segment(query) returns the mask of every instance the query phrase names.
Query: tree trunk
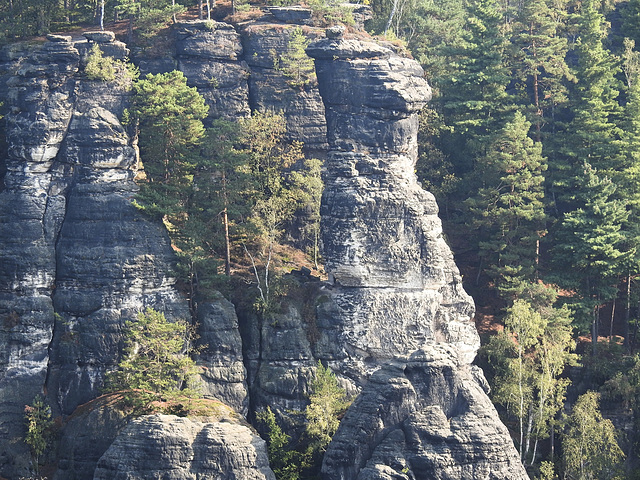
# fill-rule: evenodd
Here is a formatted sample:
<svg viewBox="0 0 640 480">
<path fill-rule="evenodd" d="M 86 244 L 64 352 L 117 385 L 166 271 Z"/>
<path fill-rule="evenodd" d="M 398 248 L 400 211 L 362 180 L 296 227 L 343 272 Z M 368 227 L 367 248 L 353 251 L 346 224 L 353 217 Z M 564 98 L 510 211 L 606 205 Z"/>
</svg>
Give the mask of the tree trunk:
<svg viewBox="0 0 640 480">
<path fill-rule="evenodd" d="M 626 305 L 625 314 L 625 320 L 623 328 L 624 342 L 624 346 L 627 351 L 631 353 L 630 345 L 631 345 L 629 337 L 630 331 L 630 320 L 631 298 L 631 272 L 628 272 L 627 279 Z"/>
<path fill-rule="evenodd" d="M 229 229 L 228 214 L 228 210 L 226 205 L 223 212 L 223 217 L 225 237 L 225 274 L 228 278 L 230 275 L 230 244 Z"/>
<path fill-rule="evenodd" d="M 612 304 L 612 309 L 610 321 L 609 340 L 610 343 L 612 341 L 613 333 L 613 329 L 614 321 L 616 306 L 616 300 L 614 297 Z"/>
<path fill-rule="evenodd" d="M 101 0 L 100 7 L 99 19 L 100 31 L 104 31 L 104 16 L 105 4 L 105 0 Z"/>
</svg>

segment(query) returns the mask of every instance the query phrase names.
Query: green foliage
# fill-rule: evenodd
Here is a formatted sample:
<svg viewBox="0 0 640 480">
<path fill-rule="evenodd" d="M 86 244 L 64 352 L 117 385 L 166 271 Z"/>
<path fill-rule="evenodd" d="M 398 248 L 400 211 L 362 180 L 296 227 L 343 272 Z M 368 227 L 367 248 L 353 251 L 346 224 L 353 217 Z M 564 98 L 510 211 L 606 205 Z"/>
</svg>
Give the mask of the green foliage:
<svg viewBox="0 0 640 480">
<path fill-rule="evenodd" d="M 131 41 L 134 25 L 139 35 L 145 37 L 149 37 L 153 35 L 169 23 L 169 21 L 177 15 L 185 10 L 184 6 L 171 0 L 117 0 L 116 10 L 129 17 L 129 35 Z"/>
<path fill-rule="evenodd" d="M 508 62 L 514 78 L 517 79 L 519 93 L 535 127 L 535 139 L 541 141 L 543 133 L 551 134 L 553 125 L 549 125 L 554 110 L 567 102 L 566 80 L 573 81 L 574 77 L 565 60 L 569 48 L 567 36 L 563 35 L 562 28 L 568 15 L 566 0 L 528 0 L 515 13 L 514 22 L 510 25 L 512 34 L 511 43 L 508 53 L 509 58 Z"/>
<path fill-rule="evenodd" d="M 312 9 L 312 13 L 315 25 L 325 26 L 337 24 L 354 25 L 354 21 L 351 8 L 348 6 L 343 4 L 338 0 L 308 0 L 307 5 Z"/>
<path fill-rule="evenodd" d="M 301 27 L 295 27 L 291 32 L 286 51 L 277 53 L 273 51 L 274 59 L 274 68 L 282 73 L 289 78 L 288 84 L 294 88 L 301 88 L 316 81 L 315 66 L 313 60 L 306 53 L 306 49 L 311 41 L 305 36 Z"/>
<path fill-rule="evenodd" d="M 53 421 L 50 408 L 45 402 L 43 396 L 37 395 L 34 399 L 31 405 L 25 405 L 24 414 L 27 430 L 25 441 L 30 449 L 34 468 L 37 474 L 39 470 L 39 460 L 49 447 L 51 442 L 52 436 Z"/>
<path fill-rule="evenodd" d="M 558 478 L 555 473 L 555 468 L 553 463 L 546 461 L 542 461 L 539 467 L 539 476 L 534 480 L 555 480 Z"/>
<path fill-rule="evenodd" d="M 112 57 L 104 57 L 98 44 L 94 44 L 87 59 L 87 64 L 85 68 L 85 72 L 90 80 L 113 81 L 116 73 L 115 62 Z"/>
<path fill-rule="evenodd" d="M 576 363 L 576 355 L 571 353 L 575 345 L 572 338 L 571 317 L 566 307 L 558 308 L 551 307 L 556 297 L 552 295 L 549 300 L 538 303 L 521 299 L 515 301 L 504 319 L 505 327 L 502 333 L 491 338 L 483 350 L 493 370 L 490 380 L 493 387 L 492 399 L 506 408 L 508 413 L 518 420 L 520 438 L 518 444 L 523 461 L 531 456 L 532 463 L 535 459 L 538 441 L 548 437 L 550 431 L 556 427 L 556 417 L 563 405 L 566 390 L 570 382 L 562 377 L 566 367 Z"/>
<path fill-rule="evenodd" d="M 250 186 L 251 208 L 250 222 L 253 229 L 251 240 L 243 243 L 244 252 L 249 257 L 260 294 L 260 311 L 267 312 L 273 307 L 271 291 L 270 272 L 274 258 L 274 248 L 282 238 L 285 226 L 299 209 L 312 208 L 315 212 L 319 208 L 320 192 L 320 171 L 318 163 L 305 161 L 302 151 L 302 145 L 298 142 L 289 143 L 286 139 L 286 123 L 283 115 L 257 112 L 249 118 L 240 120 L 241 136 L 240 135 L 241 150 L 248 159 L 248 168 L 252 181 Z M 263 266 L 259 273 L 259 263 Z M 319 216 L 314 219 L 319 223 Z"/>
<path fill-rule="evenodd" d="M 99 45 L 94 43 L 87 58 L 87 63 L 85 67 L 85 73 L 90 80 L 95 80 L 105 82 L 111 82 L 115 80 L 122 81 L 129 81 L 136 80 L 138 76 L 138 71 L 136 67 L 120 60 L 114 60 L 111 56 L 104 57 Z"/>
<path fill-rule="evenodd" d="M 573 303 L 582 327 L 591 324 L 592 334 L 596 339 L 599 307 L 602 303 L 613 299 L 617 292 L 617 276 L 626 257 L 624 249 L 625 237 L 621 227 L 627 219 L 628 213 L 623 202 L 614 198 L 616 186 L 610 179 L 601 177 L 590 165 L 585 163 L 579 183 L 578 195 L 583 206 L 566 214 L 556 233 L 555 261 L 557 266 L 559 284 L 564 288 L 575 289 L 578 294 Z"/>
<path fill-rule="evenodd" d="M 339 385 L 336 377 L 330 369 L 318 362 L 316 369 L 315 377 L 311 382 L 309 387 L 310 391 L 309 398 L 310 403 L 305 410 L 304 414 L 307 422 L 306 433 L 311 440 L 312 449 L 319 452 L 324 452 L 339 425 L 339 419 L 349 406 L 350 402 L 344 390 Z"/>
<path fill-rule="evenodd" d="M 567 418 L 565 431 L 562 438 L 563 458 L 567 478 L 579 480 L 605 480 L 619 478 L 621 471 L 621 462 L 624 455 L 617 442 L 615 429 L 611 421 L 603 418 L 599 408 L 597 393 L 591 391 L 580 396 L 574 405 L 571 413 Z"/>
<path fill-rule="evenodd" d="M 192 212 L 201 208 L 193 203 L 194 193 L 198 188 L 194 181 L 201 158 L 199 150 L 205 131 L 202 121 L 208 112 L 208 108 L 195 88 L 187 87 L 185 75 L 177 70 L 163 74 L 149 75 L 134 84 L 132 106 L 128 113 L 130 122 L 138 124 L 140 138 L 139 145 L 145 175 L 139 180 L 140 190 L 136 198 L 136 205 L 147 214 L 164 221 L 167 226 L 173 242 L 180 250 L 180 263 L 178 267 L 192 287 L 197 279 L 194 265 L 201 263 L 208 265 L 210 252 L 203 249 L 203 225 L 191 223 Z M 189 300 L 194 301 L 192 294 Z"/>
<path fill-rule="evenodd" d="M 115 370 L 107 374 L 106 390 L 110 392 L 124 390 L 128 391 L 126 399 L 136 407 L 146 409 L 155 401 L 166 401 L 199 396 L 197 376 L 200 370 L 189 356 L 191 342 L 194 338 L 193 329 L 184 321 L 169 322 L 161 312 L 149 308 L 144 312 L 140 312 L 135 320 L 125 322 L 124 328 L 125 344 L 124 353 Z"/>
<path fill-rule="evenodd" d="M 266 428 L 268 450 L 270 466 L 274 473 L 277 480 L 298 480 L 300 477 L 300 473 L 305 464 L 305 462 L 302 454 L 294 449 L 291 444 L 291 437 L 284 432 L 277 422 L 274 414 L 270 407 L 267 407 L 266 411 L 258 412 L 257 417 L 258 421 Z"/>
<path fill-rule="evenodd" d="M 0 44 L 4 40 L 36 35 L 43 35 L 50 32 L 53 26 L 64 19 L 65 12 L 63 11 L 62 4 L 59 0 L 14 0 L 0 2 Z"/>
<path fill-rule="evenodd" d="M 319 469 L 325 449 L 338 428 L 341 417 L 351 403 L 345 392 L 339 385 L 336 377 L 330 369 L 324 366 L 318 361 L 314 378 L 309 385 L 309 404 L 303 413 L 305 424 L 304 435 L 296 442 L 292 442 L 291 437 L 285 433 L 276 421 L 275 415 L 270 408 L 258 414 L 258 419 L 266 429 L 268 447 L 271 466 L 278 480 L 296 480 L 300 478 L 313 478 Z"/>
<path fill-rule="evenodd" d="M 542 155 L 542 144 L 529 139 L 528 134 L 531 125 L 519 111 L 501 131 L 487 149 L 487 153 L 479 159 L 476 169 L 481 176 L 482 186 L 475 195 L 465 202 L 469 209 L 473 220 L 471 227 L 478 231 L 479 255 L 486 260 L 490 274 L 502 294 L 508 296 L 518 295 L 529 284 L 538 278 L 539 242 L 546 232 L 546 216 L 544 202 L 543 174 L 547 167 L 546 160 Z"/>
</svg>

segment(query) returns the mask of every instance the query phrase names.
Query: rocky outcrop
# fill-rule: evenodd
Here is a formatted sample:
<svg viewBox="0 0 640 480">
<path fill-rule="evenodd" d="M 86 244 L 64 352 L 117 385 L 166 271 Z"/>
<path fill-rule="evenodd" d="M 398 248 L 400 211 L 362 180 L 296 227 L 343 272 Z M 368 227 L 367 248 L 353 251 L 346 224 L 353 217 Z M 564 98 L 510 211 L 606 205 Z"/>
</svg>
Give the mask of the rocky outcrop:
<svg viewBox="0 0 640 480">
<path fill-rule="evenodd" d="M 317 305 L 317 324 L 320 335 L 315 355 L 328 360 L 333 369 L 363 388 L 361 393 L 348 411 L 324 458 L 322 470 L 326 479 L 494 479 L 527 479 L 509 435 L 481 387 L 484 377 L 470 366 L 480 342 L 472 320 L 474 303 L 463 290 L 460 275 L 444 239 L 435 198 L 420 187 L 413 171 L 417 157 L 417 112 L 429 100 L 430 90 L 416 61 L 400 57 L 381 45 L 342 38 L 337 31 L 331 37 L 312 44 L 306 52 L 315 59 L 320 92 L 325 104 L 330 150 L 326 164 L 325 185 L 321 209 L 325 267 L 334 286 L 325 290 L 325 301 Z"/>
<path fill-rule="evenodd" d="M 187 77 L 189 86 L 195 86 L 209 107 L 209 119 L 223 118 L 229 120 L 250 116 L 248 81 L 250 74 L 247 64 L 243 59 L 243 48 L 240 37 L 232 25 L 210 21 L 197 21 L 195 22 L 182 22 L 174 25 L 175 43 L 177 66 Z"/>
<path fill-rule="evenodd" d="M 198 400 L 197 408 L 201 416 L 193 419 L 160 414 L 135 417 L 122 401 L 121 395 L 113 394 L 101 397 L 79 407 L 60 429 L 58 452 L 58 468 L 54 476 L 55 480 L 76 480 L 131 478 L 144 479 L 164 478 L 169 479 L 217 478 L 224 479 L 275 479 L 268 465 L 265 444 L 238 415 L 234 410 L 216 401 Z"/>
<path fill-rule="evenodd" d="M 106 371 L 115 365 L 122 345 L 122 325 L 148 306 L 162 310 L 170 317 L 189 317 L 186 303 L 175 290 L 171 267 L 174 258 L 164 227 L 145 218 L 131 203 L 137 189 L 133 179 L 138 165 L 135 146 L 118 119 L 127 103 L 129 84 L 125 75 L 109 85 L 82 77 L 82 52 L 89 51 L 88 41 L 72 42 L 70 37 L 51 36 L 48 42 L 11 65 L 15 74 L 9 81 L 7 132 L 9 143 L 4 189 L 0 194 L 0 313 L 3 317 L 0 332 L 0 474 L 12 478 L 28 474 L 29 455 L 23 440 L 23 409 L 38 393 L 47 392 L 55 414 L 71 414 L 77 406 L 99 395 Z M 121 51 L 121 45 L 114 44 L 113 51 Z"/>
<path fill-rule="evenodd" d="M 256 23 L 247 25 L 241 31 L 245 52 L 245 58 L 251 70 L 249 81 L 250 102 L 252 109 L 260 111 L 282 112 L 286 119 L 288 136 L 292 139 L 303 142 L 306 150 L 316 153 L 326 151 L 326 129 L 324 107 L 318 91 L 316 82 L 312 81 L 301 87 L 291 87 L 289 78 L 279 69 L 275 68 L 278 60 L 289 48 L 293 32 L 299 28 L 309 41 L 318 38 L 321 34 L 321 30 L 313 27 L 304 27 L 288 24 Z"/>
<path fill-rule="evenodd" d="M 199 305 L 197 327 L 199 352 L 197 362 L 203 369 L 202 378 L 202 392 L 204 397 L 221 400 L 241 414 L 247 415 L 249 403 L 247 384 L 247 375 L 243 360 L 242 341 L 240 334 L 238 320 L 234 305 L 218 293 L 217 298 L 208 300 Z"/>
<path fill-rule="evenodd" d="M 221 480 L 276 480 L 269 467 L 265 442 L 247 426 L 238 423 L 197 421 L 169 415 L 151 415 L 136 419 L 123 429 L 99 461 L 93 480 L 123 480 L 134 478 L 143 480 L 161 478 L 168 480 L 189 480 L 213 478 Z"/>
<path fill-rule="evenodd" d="M 498 479 L 527 479 L 519 457 L 511 442 L 507 429 L 501 423 L 479 380 L 483 378 L 477 367 L 456 363 L 457 354 L 449 345 L 437 345 L 428 349 L 416 351 L 408 360 L 392 362 L 375 372 L 342 421 L 324 459 L 323 472 L 325 480 L 342 479 L 374 480 L 409 479 L 421 480 Z"/>
<path fill-rule="evenodd" d="M 325 186 L 321 209 L 325 268 L 336 287 L 330 293 L 332 301 L 324 304 L 319 319 L 326 336 L 320 341 L 320 355 L 351 363 L 355 370 L 351 375 L 364 377 L 382 360 L 404 356 L 426 345 L 444 342 L 452 344 L 465 362 L 471 363 L 479 346 L 479 338 L 471 318 L 474 312 L 473 301 L 463 290 L 461 279 L 449 248 L 445 243 L 434 197 L 419 186 L 414 171 L 417 154 L 417 113 L 431 97 L 418 62 L 398 56 L 378 44 L 340 39 L 323 39 L 310 47 L 307 52 L 315 58 L 320 91 L 325 103 L 330 151 L 326 164 Z"/>
</svg>

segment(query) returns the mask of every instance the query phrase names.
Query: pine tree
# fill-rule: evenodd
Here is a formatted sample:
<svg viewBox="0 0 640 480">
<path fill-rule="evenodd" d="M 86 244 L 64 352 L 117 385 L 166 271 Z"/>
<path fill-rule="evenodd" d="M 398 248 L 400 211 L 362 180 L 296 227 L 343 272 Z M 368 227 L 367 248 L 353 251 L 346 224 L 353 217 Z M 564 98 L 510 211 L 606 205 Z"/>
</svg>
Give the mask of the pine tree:
<svg viewBox="0 0 640 480">
<path fill-rule="evenodd" d="M 525 104 L 532 114 L 530 118 L 535 126 L 535 139 L 541 142 L 543 129 L 551 120 L 554 110 L 567 101 L 566 88 L 563 80 L 573 78 L 565 59 L 568 49 L 568 41 L 562 30 L 567 14 L 567 0 L 530 0 L 523 3 L 516 15 L 516 19 L 512 26 L 511 59 L 513 75 L 518 80 Z"/>
<path fill-rule="evenodd" d="M 564 215 L 555 237 L 554 257 L 560 286 L 576 292 L 573 303 L 577 313 L 577 320 L 581 320 L 581 326 L 591 325 L 592 345 L 595 353 L 597 343 L 600 305 L 615 298 L 617 294 L 617 277 L 624 269 L 624 262 L 627 256 L 624 250 L 626 240 L 622 227 L 628 217 L 624 202 L 615 198 L 616 187 L 610 179 L 602 177 L 586 162 L 578 186 L 577 202 L 584 205 Z"/>
<path fill-rule="evenodd" d="M 471 0 L 466 3 L 465 21 L 460 44 L 452 46 L 446 53 L 451 59 L 451 69 L 456 73 L 441 82 L 442 101 L 442 112 L 446 124 L 452 127 L 452 133 L 445 136 L 445 153 L 449 155 L 456 167 L 469 172 L 472 168 L 476 157 L 483 154 L 492 134 L 504 124 L 505 114 L 510 107 L 506 89 L 509 79 L 504 60 L 505 39 L 500 29 L 502 18 L 495 0 Z"/>
<path fill-rule="evenodd" d="M 502 294 L 509 296 L 517 295 L 530 283 L 537 279 L 540 238 L 546 233 L 545 223 L 543 174 L 546 169 L 545 160 L 541 153 L 542 146 L 529 138 L 528 133 L 531 125 L 520 112 L 516 112 L 512 121 L 505 126 L 488 149 L 487 154 L 478 161 L 477 171 L 482 173 L 482 185 L 477 194 L 466 201 L 472 220 L 471 226 L 478 230 L 479 252 Z"/>
<path fill-rule="evenodd" d="M 560 212 L 570 211 L 579 206 L 575 201 L 575 195 L 578 191 L 576 183 L 582 175 L 583 162 L 587 162 L 600 172 L 612 177 L 613 173 L 620 168 L 621 156 L 620 131 L 616 124 L 620 111 L 616 100 L 619 94 L 616 75 L 619 71 L 616 61 L 603 44 L 607 31 L 603 15 L 598 12 L 597 0 L 588 0 L 583 2 L 579 17 L 579 36 L 575 46 L 578 62 L 575 72 L 577 83 L 572 92 L 572 102 L 571 109 L 573 117 L 558 140 L 562 145 L 556 145 L 560 154 L 554 160 L 550 167 L 553 178 L 552 184 L 556 194 L 557 207 Z"/>
<path fill-rule="evenodd" d="M 149 308 L 144 312 L 140 312 L 136 319 L 125 323 L 125 352 L 116 369 L 107 375 L 107 391 L 129 390 L 127 399 L 136 406 L 147 408 L 152 401 L 165 401 L 174 399 L 179 396 L 188 397 L 198 396 L 197 383 L 197 376 L 199 369 L 189 355 L 189 343 L 194 338 L 190 328 L 186 321 L 169 322 L 161 312 Z"/>
</svg>

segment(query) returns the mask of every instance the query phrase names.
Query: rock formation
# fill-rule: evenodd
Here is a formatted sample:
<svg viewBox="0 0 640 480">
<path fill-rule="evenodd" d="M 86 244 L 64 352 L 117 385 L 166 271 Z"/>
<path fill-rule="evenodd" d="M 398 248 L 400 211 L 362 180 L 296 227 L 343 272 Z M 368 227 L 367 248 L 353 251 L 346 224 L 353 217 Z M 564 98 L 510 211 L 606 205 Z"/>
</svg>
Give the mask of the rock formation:
<svg viewBox="0 0 640 480">
<path fill-rule="evenodd" d="M 98 480 L 156 479 L 161 478 L 168 480 L 189 480 L 213 478 L 221 480 L 275 480 L 275 476 L 269 467 L 265 442 L 248 427 L 237 423 L 221 422 L 201 422 L 169 415 L 152 415 L 135 419 L 124 428 L 98 462 L 93 479 Z"/>
<path fill-rule="evenodd" d="M 420 187 L 413 171 L 417 157 L 417 112 L 429 100 L 430 91 L 417 62 L 395 55 L 391 50 L 376 44 L 336 37 L 318 41 L 310 46 L 306 52 L 315 59 L 320 92 L 325 104 L 330 150 L 326 164 L 325 187 L 321 207 L 325 268 L 335 286 L 327 292 L 329 300 L 320 306 L 317 321 L 322 336 L 316 347 L 317 355 L 330 361 L 330 366 L 362 387 L 362 392 L 350 407 L 324 457 L 323 474 L 325 479 L 389 479 L 394 478 L 437 479 L 523 479 L 527 477 L 509 436 L 482 387 L 484 376 L 470 366 L 480 342 L 472 320 L 474 303 L 464 291 L 451 252 L 444 241 L 435 198 Z"/>
<path fill-rule="evenodd" d="M 483 390 L 483 374 L 470 365 L 480 342 L 472 322 L 473 303 L 463 289 L 452 255 L 443 239 L 435 198 L 421 189 L 415 178 L 417 111 L 430 99 L 419 65 L 377 44 L 339 38 L 343 30 L 332 29 L 333 38 L 317 41 L 307 51 L 315 57 L 319 88 L 314 83 L 293 89 L 273 61 L 287 47 L 297 27 L 310 39 L 318 39 L 322 31 L 309 25 L 309 10 L 284 8 L 237 28 L 218 22 L 181 22 L 172 27 L 171 49 L 153 58 L 138 53 L 135 59 L 143 74 L 181 69 L 211 107 L 208 120 L 245 117 L 255 110 L 284 112 L 292 140 L 305 141 L 306 151 L 323 156 L 329 147 L 322 210 L 324 254 L 331 283 L 300 277 L 297 290 L 267 319 L 243 310 L 239 319 L 233 305 L 221 296 L 199 306 L 198 318 L 205 396 L 222 400 L 241 415 L 271 404 L 281 417 L 290 409 L 304 409 L 308 384 L 318 360 L 328 363 L 355 399 L 328 451 L 323 469 L 326 479 L 421 478 L 526 479 L 507 434 Z M 274 478 L 266 462 L 264 443 L 231 414 L 224 420 L 197 420 L 157 415 L 133 420 L 99 396 L 106 371 L 114 366 L 122 349 L 122 326 L 145 307 L 154 307 L 172 319 L 190 315 L 185 301 L 177 292 L 172 274 L 173 253 L 164 227 L 147 219 L 133 205 L 137 159 L 135 137 L 118 121 L 129 100 L 129 81 L 122 74 L 112 83 L 88 80 L 83 71 L 91 47 L 97 43 L 107 57 L 127 59 L 128 49 L 109 32 L 89 32 L 81 39 L 53 35 L 41 46 L 11 46 L 0 53 L 9 76 L 0 93 L 6 93 L 8 153 L 0 196 L 0 476 L 13 480 L 29 474 L 29 455 L 24 441 L 23 409 L 38 394 L 44 392 L 62 424 L 56 479 L 149 478 Z"/>
<path fill-rule="evenodd" d="M 70 415 L 77 406 L 99 396 L 106 371 L 116 364 L 122 344 L 122 326 L 147 306 L 163 311 L 168 318 L 188 318 L 187 302 L 176 291 L 171 271 L 174 258 L 165 229 L 138 212 L 131 202 L 137 190 L 133 178 L 137 169 L 136 146 L 118 119 L 127 105 L 130 80 L 120 74 L 117 82 L 90 81 L 83 76 L 84 60 L 93 40 L 72 41 L 71 37 L 51 36 L 46 44 L 9 61 L 14 75 L 8 81 L 9 114 L 6 119 L 9 145 L 3 189 L 0 193 L 0 317 L 0 474 L 13 478 L 27 473 L 29 458 L 24 442 L 23 411 L 37 393 L 47 392 L 55 414 Z M 212 327 L 207 319 L 221 302 L 204 305 L 203 334 L 221 341 L 204 352 L 206 394 L 224 397 L 241 412 L 246 410 L 246 387 L 241 347 L 235 314 L 227 312 L 216 317 L 227 321 Z M 122 60 L 127 51 L 123 43 L 101 38 L 101 48 Z"/>
</svg>

